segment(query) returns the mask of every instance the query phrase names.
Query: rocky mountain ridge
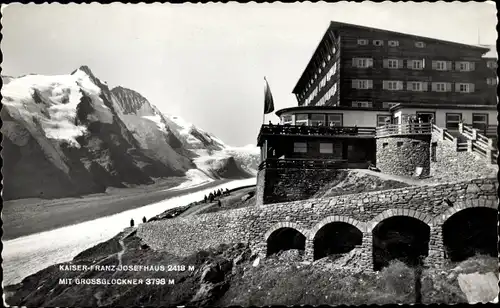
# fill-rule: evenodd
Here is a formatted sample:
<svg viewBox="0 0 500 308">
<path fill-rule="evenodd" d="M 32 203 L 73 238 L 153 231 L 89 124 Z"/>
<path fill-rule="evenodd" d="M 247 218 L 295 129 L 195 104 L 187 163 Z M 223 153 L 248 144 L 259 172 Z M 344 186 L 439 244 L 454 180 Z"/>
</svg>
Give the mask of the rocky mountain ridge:
<svg viewBox="0 0 500 308">
<path fill-rule="evenodd" d="M 106 187 L 126 187 L 130 185 L 151 184 L 158 178 L 173 177 L 199 178 L 206 181 L 225 177 L 226 173 L 233 177 L 242 178 L 251 176 L 256 172 L 249 167 L 259 152 L 255 149 L 242 149 L 229 147 L 215 137 L 176 117 L 164 115 L 144 97 L 135 91 L 121 87 L 111 89 L 91 72 L 87 66 L 83 66 L 68 75 L 49 76 L 39 75 L 26 75 L 18 78 L 3 76 L 1 117 L 4 123 L 1 130 L 4 137 L 2 142 L 4 185 L 3 200 L 26 198 L 58 198 L 106 191 Z M 233 156 L 230 151 L 239 153 Z"/>
</svg>

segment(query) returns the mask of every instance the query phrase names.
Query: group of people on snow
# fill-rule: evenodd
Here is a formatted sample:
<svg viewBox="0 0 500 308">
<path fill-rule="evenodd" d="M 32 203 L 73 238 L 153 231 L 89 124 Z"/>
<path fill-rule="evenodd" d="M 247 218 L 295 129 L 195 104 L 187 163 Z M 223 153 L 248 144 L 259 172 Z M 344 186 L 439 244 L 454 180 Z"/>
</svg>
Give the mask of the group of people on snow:
<svg viewBox="0 0 500 308">
<path fill-rule="evenodd" d="M 214 201 L 216 198 L 220 198 L 221 196 L 225 196 L 230 194 L 228 189 L 226 188 L 225 190 L 221 189 L 215 190 L 215 191 L 210 193 L 207 197 L 207 195 L 204 196 L 204 203 L 210 202 L 210 203 Z M 218 202 L 220 207 L 220 199 Z"/>
</svg>

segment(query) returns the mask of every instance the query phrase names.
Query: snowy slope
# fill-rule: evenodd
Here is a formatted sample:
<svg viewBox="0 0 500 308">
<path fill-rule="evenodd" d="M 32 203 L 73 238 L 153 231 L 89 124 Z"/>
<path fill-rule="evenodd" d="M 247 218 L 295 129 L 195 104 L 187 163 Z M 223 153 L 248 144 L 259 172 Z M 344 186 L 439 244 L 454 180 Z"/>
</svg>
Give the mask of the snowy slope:
<svg viewBox="0 0 500 308">
<path fill-rule="evenodd" d="M 247 178 L 255 175 L 259 150 L 255 147 L 232 148 L 211 134 L 176 116 L 165 115 L 140 94 L 132 90 L 120 87 L 111 90 L 85 66 L 81 66 L 71 74 L 54 76 L 28 75 L 16 78 L 3 76 L 2 101 L 4 107 L 0 113 L 4 123 L 1 130 L 4 137 L 2 155 L 5 161 L 4 174 L 5 179 L 4 198 L 11 199 L 34 197 L 57 198 L 105 191 L 107 187 L 125 187 L 138 184 L 150 184 L 161 177 L 184 176 L 192 183 L 202 183 L 222 178 Z"/>
<path fill-rule="evenodd" d="M 163 113 L 138 93 L 132 90 L 121 87 L 112 89 L 113 94 L 118 98 L 125 115 L 125 122 L 137 137 L 138 140 L 144 140 L 144 133 L 150 134 L 155 131 L 169 136 L 169 143 L 177 152 L 190 157 L 194 164 L 193 168 L 187 171 L 186 175 L 192 183 L 198 184 L 221 178 L 237 178 L 255 176 L 260 152 L 256 146 L 250 146 L 238 148 L 228 146 L 221 140 L 212 134 L 199 128 L 178 116 Z M 136 130 L 133 123 L 146 121 L 156 125 L 155 130 L 151 127 L 147 130 Z"/>
<path fill-rule="evenodd" d="M 125 187 L 131 184 L 146 184 L 153 183 L 155 178 L 175 176 L 182 176 L 189 167 L 179 168 L 176 161 L 161 162 L 151 157 L 125 126 L 116 108 L 116 100 L 111 94 L 107 86 L 94 76 L 88 67 L 82 67 L 71 74 L 55 76 L 29 75 L 12 79 L 2 87 L 2 107 L 1 116 L 4 123 L 1 130 L 4 137 L 2 155 L 5 163 L 3 168 L 4 182 L 3 198 L 14 199 L 31 197 L 56 198 L 105 191 L 106 187 Z"/>
</svg>

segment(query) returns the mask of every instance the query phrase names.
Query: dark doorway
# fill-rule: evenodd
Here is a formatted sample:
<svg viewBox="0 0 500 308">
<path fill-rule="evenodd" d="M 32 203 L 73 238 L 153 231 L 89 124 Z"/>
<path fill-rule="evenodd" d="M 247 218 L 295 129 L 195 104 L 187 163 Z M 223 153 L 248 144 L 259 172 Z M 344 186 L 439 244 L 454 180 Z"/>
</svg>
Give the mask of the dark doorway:
<svg viewBox="0 0 500 308">
<path fill-rule="evenodd" d="M 327 256 L 346 253 L 354 249 L 356 245 L 361 245 L 363 233 L 355 227 L 345 222 L 333 222 L 322 227 L 316 234 L 314 240 L 314 260 L 320 259 Z"/>
<path fill-rule="evenodd" d="M 298 231 L 292 228 L 281 228 L 274 231 L 269 237 L 267 241 L 267 257 L 278 252 L 292 249 L 305 250 L 305 241 L 306 239 L 304 235 Z"/>
<path fill-rule="evenodd" d="M 498 240 L 497 233 L 497 228 L 498 214 L 497 210 L 490 208 L 476 207 L 478 208 L 468 208 L 456 213 L 446 220 L 442 227 L 444 245 L 447 259 L 453 262 L 459 262 L 478 254 L 490 255 L 494 257 L 498 256 L 497 247 Z"/>
<path fill-rule="evenodd" d="M 374 270 L 378 271 L 389 264 L 393 260 L 399 260 L 412 267 L 420 265 L 422 261 L 428 254 L 428 247 L 430 236 L 430 227 L 422 221 L 411 217 L 401 216 L 394 216 L 380 222 L 373 230 L 373 256 Z"/>
<path fill-rule="evenodd" d="M 435 124 L 435 113 L 433 112 L 416 112 L 417 120 L 419 119 L 417 118 L 421 118 L 422 122 L 425 123 L 430 123 Z"/>
</svg>

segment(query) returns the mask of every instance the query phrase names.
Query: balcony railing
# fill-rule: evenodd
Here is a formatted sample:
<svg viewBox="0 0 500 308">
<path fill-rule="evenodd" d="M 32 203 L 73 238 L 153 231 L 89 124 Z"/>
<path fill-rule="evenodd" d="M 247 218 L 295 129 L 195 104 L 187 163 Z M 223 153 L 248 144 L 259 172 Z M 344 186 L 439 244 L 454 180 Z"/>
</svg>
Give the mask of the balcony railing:
<svg viewBox="0 0 500 308">
<path fill-rule="evenodd" d="M 371 127 L 357 127 L 335 126 L 317 126 L 295 125 L 266 125 L 262 125 L 259 135 L 259 141 L 262 135 L 296 135 L 319 136 L 362 136 L 371 137 L 375 136 L 375 128 Z"/>
<path fill-rule="evenodd" d="M 377 127 L 376 132 L 376 137 L 383 137 L 395 135 L 430 135 L 432 130 L 432 124 L 428 123 L 414 123 L 410 124 L 391 124 L 379 127 Z"/>
<path fill-rule="evenodd" d="M 259 165 L 259 170 L 270 168 L 285 168 L 308 169 L 336 169 L 347 168 L 348 164 L 347 160 L 343 159 L 331 160 L 309 159 L 276 159 L 268 158 Z"/>
</svg>

